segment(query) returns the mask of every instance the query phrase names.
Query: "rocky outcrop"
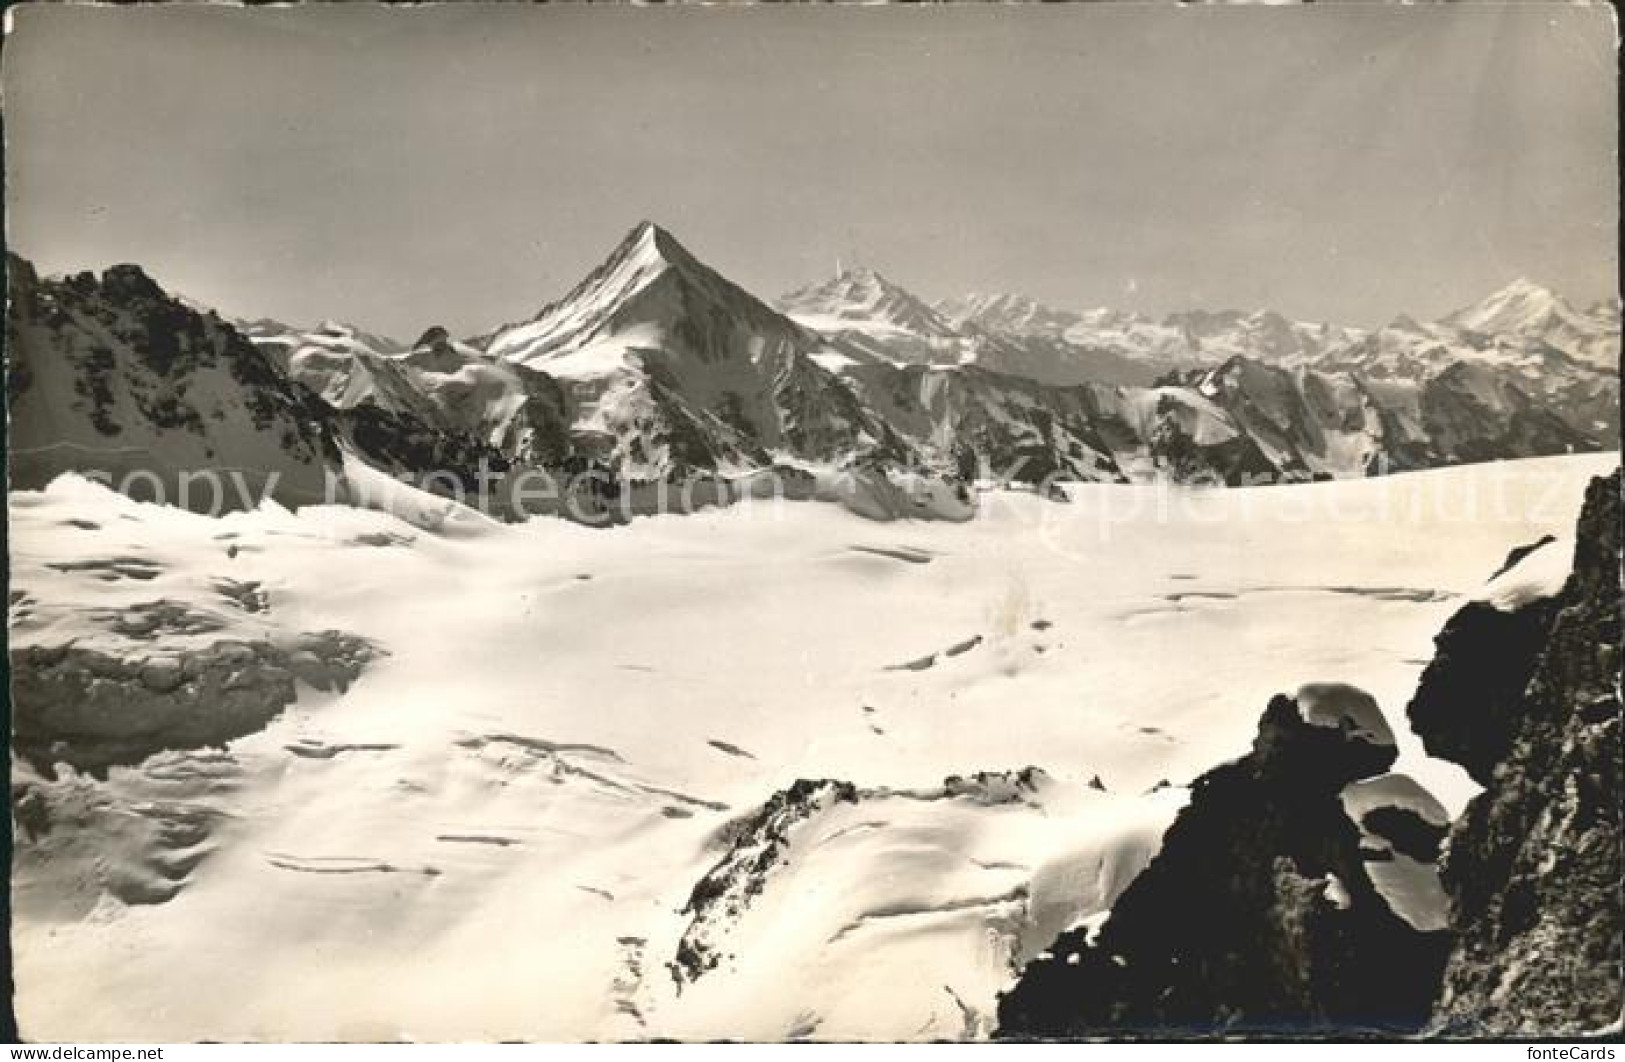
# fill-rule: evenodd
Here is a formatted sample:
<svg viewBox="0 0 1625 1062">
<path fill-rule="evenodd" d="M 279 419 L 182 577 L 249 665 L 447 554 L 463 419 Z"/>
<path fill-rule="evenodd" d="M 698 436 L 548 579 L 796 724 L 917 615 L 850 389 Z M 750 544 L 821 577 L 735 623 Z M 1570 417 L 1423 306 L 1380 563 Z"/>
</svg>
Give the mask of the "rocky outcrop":
<svg viewBox="0 0 1625 1062">
<path fill-rule="evenodd" d="M 1423 1031 L 1442 1036 L 1573 1036 L 1608 1028 L 1621 1014 L 1620 482 L 1617 475 L 1591 484 L 1577 530 L 1572 574 L 1564 582 L 1554 564 L 1564 546 L 1550 539 L 1513 551 L 1485 591 L 1447 622 L 1407 714 L 1429 753 L 1461 763 L 1486 789 L 1453 825 L 1439 803 L 1407 777 L 1380 773 L 1394 760 L 1391 735 L 1369 699 L 1345 687 L 1311 687 L 1270 703 L 1251 754 L 1202 776 L 1155 860 L 1123 893 L 1104 922 L 1068 931 L 1027 968 L 999 1005 L 1000 1036 L 1065 1037 L 1109 1033 L 1197 1035 L 1239 1031 Z"/>
<path fill-rule="evenodd" d="M 1591 483 L 1579 521 L 1572 574 L 1556 595 L 1502 610 L 1489 602 L 1472 602 L 1452 618 L 1437 638 L 1438 655 L 1425 672 L 1408 714 L 1430 753 L 1462 763 L 1485 788 L 1451 829 L 1442 877 L 1453 904 L 1455 937 L 1432 1025 L 1437 1034 L 1459 1036 L 1577 1035 L 1618 1022 L 1625 999 L 1621 979 L 1621 707 L 1620 483 L 1619 474 Z"/>
<path fill-rule="evenodd" d="M 14 488 L 36 489 L 68 469 L 103 479 L 133 496 L 210 512 L 253 507 L 265 496 L 291 506 L 328 500 L 327 487 L 338 458 L 322 405 L 304 389 L 289 382 L 262 351 L 216 315 L 197 311 L 166 292 L 134 265 L 114 266 L 98 276 L 87 272 L 61 279 L 39 278 L 27 261 L 8 256 L 7 338 L 10 483 Z"/>
<path fill-rule="evenodd" d="M 215 746 L 258 730 L 297 698 L 296 680 L 319 690 L 345 690 L 375 653 L 367 641 L 341 632 L 328 631 L 282 639 L 242 640 L 227 638 L 171 650 L 121 653 L 73 644 L 28 647 L 12 652 L 13 751 L 47 774 L 58 761 L 84 771 L 103 772 L 111 765 L 136 763 L 159 751 Z"/>
<path fill-rule="evenodd" d="M 1533 674 L 1558 606 L 1552 599 L 1540 599 L 1518 610 L 1504 611 L 1485 601 L 1471 601 L 1450 619 L 1435 640 L 1435 656 L 1424 671 L 1419 687 L 1408 709 L 1409 720 L 1430 754 L 1461 764 L 1480 785 L 1491 785 L 1496 767 L 1508 757 L 1525 706 L 1522 696 Z"/>
<path fill-rule="evenodd" d="M 1387 770 L 1396 758 L 1392 735 L 1372 698 L 1350 687 L 1318 684 L 1269 702 L 1251 753 L 1202 776 L 1193 784 L 1190 802 L 1166 833 L 1161 851 L 1118 899 L 1104 923 L 1066 931 L 1027 968 L 999 1004 L 999 1036 L 1007 1038 L 1048 1038 L 1105 1034 L 1198 1035 L 1243 1031 L 1299 1032 L 1330 1029 L 1409 1030 L 1425 1022 L 1449 939 L 1423 907 L 1398 899 L 1414 879 L 1380 885 L 1370 869 L 1393 859 L 1397 848 L 1426 876 L 1425 832 L 1394 809 L 1407 803 L 1393 794 L 1344 797 L 1351 788 Z"/>
<path fill-rule="evenodd" d="M 1181 786 L 1155 794 L 1109 793 L 1078 778 L 1058 778 L 1028 767 L 951 776 L 924 788 L 862 787 L 839 781 L 800 780 L 711 833 L 706 870 L 689 892 L 677 938 L 655 942 L 671 976 L 659 984 L 685 1038 L 732 1037 L 773 1041 L 817 1027 L 821 1036 L 860 1039 L 983 1039 L 993 1029 L 998 995 L 1020 968 L 1066 928 L 1103 913 L 1149 862 L 1188 794 Z"/>
<path fill-rule="evenodd" d="M 769 873 L 786 859 L 793 827 L 813 817 L 832 804 L 856 802 L 860 793 L 850 782 L 798 779 L 793 785 L 774 794 L 758 811 L 729 825 L 725 833 L 726 854 L 695 885 L 681 914 L 692 916 L 690 924 L 680 940 L 668 970 L 678 985 L 693 981 L 717 966 L 725 954 L 723 940 L 731 923 L 739 918 L 762 890 Z"/>
</svg>

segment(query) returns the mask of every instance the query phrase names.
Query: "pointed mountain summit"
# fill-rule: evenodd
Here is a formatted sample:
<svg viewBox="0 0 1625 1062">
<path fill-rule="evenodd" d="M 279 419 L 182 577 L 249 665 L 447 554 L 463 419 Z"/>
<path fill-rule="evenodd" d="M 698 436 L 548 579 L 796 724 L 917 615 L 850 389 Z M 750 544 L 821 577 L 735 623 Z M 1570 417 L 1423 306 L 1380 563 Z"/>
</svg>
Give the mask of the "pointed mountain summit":
<svg viewBox="0 0 1625 1062">
<path fill-rule="evenodd" d="M 619 359 L 611 347 L 681 348 L 707 362 L 726 360 L 741 353 L 750 339 L 770 336 L 776 344 L 810 348 L 817 342 L 786 318 L 694 257 L 671 233 L 647 220 L 636 226 L 598 267 L 562 299 L 546 306 L 527 323 L 504 327 L 476 342 L 492 356 L 572 376 L 613 368 Z M 556 359 L 594 347 L 601 358 L 572 358 L 570 365 L 555 365 Z"/>
<path fill-rule="evenodd" d="M 646 220 L 633 229 L 598 267 L 565 296 L 527 322 L 504 327 L 472 343 L 497 361 L 520 364 L 568 382 L 578 402 L 574 428 L 595 456 L 626 480 L 670 479 L 699 471 L 727 471 L 759 467 L 777 453 L 825 461 L 876 450 L 895 452 L 901 444 L 818 360 L 833 355 L 828 343 L 701 262 L 664 229 Z"/>
<path fill-rule="evenodd" d="M 823 332 L 838 332 L 850 329 L 865 331 L 889 329 L 928 339 L 949 340 L 960 338 L 960 332 L 937 311 L 905 288 L 867 266 L 844 271 L 830 280 L 803 288 L 782 297 L 778 303 L 779 308 L 807 326 Z"/>
<path fill-rule="evenodd" d="M 1611 371 L 1617 366 L 1620 346 L 1618 314 L 1579 312 L 1561 296 L 1537 283 L 1521 277 L 1477 303 L 1459 310 L 1443 319 L 1442 323 L 1456 329 L 1484 336 L 1499 336 L 1548 345 L 1598 369 Z"/>
</svg>

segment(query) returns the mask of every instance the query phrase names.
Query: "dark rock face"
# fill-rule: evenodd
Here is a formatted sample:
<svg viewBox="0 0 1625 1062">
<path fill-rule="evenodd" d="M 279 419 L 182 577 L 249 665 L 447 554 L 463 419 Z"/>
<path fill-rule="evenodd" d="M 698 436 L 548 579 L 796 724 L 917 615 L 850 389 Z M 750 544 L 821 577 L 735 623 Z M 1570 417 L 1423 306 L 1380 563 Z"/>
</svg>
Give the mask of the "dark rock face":
<svg viewBox="0 0 1625 1062">
<path fill-rule="evenodd" d="M 1523 694 L 1532 676 L 1557 609 L 1555 600 L 1540 600 L 1516 611 L 1504 612 L 1485 602 L 1471 602 L 1455 614 L 1435 638 L 1435 656 L 1423 673 L 1418 689 L 1407 710 L 1408 718 L 1430 754 L 1462 765 L 1480 785 L 1491 785 L 1495 767 L 1507 757 L 1524 707 Z"/>
<path fill-rule="evenodd" d="M 510 462 L 502 452 L 474 437 L 432 424 L 410 412 L 398 412 L 367 403 L 347 409 L 333 409 L 329 415 L 335 436 L 369 463 L 397 478 L 435 493 L 447 493 L 461 500 L 478 498 L 481 487 L 481 477 L 505 473 Z"/>
<path fill-rule="evenodd" d="M 328 501 L 326 487 L 339 456 L 322 407 L 304 389 L 290 383 L 252 343 L 213 314 L 199 312 L 166 293 L 135 265 L 123 265 L 61 279 L 41 279 L 25 261 L 8 255 L 7 343 L 10 483 L 15 488 L 38 489 L 66 470 L 124 485 L 126 493 L 141 500 L 159 500 L 205 511 L 251 508 L 267 495 L 289 506 Z"/>
<path fill-rule="evenodd" d="M 1419 398 L 1423 425 L 1436 452 L 1446 459 L 1468 462 L 1599 449 L 1599 441 L 1566 422 L 1553 407 L 1544 407 L 1515 384 L 1481 366 L 1457 362 L 1424 384 Z"/>
<path fill-rule="evenodd" d="M 1339 797 L 1348 784 L 1386 770 L 1397 756 L 1370 698 L 1347 687 L 1321 686 L 1274 698 L 1264 713 L 1252 753 L 1201 776 L 1193 785 L 1191 801 L 1166 834 L 1161 852 L 1123 894 L 1093 939 L 1086 929 L 1069 930 L 1025 970 L 999 1004 L 1000 1037 L 1067 1037 L 1103 1034 L 1198 1035 L 1240 1030 L 1415 1029 L 1426 1020 L 1448 944 L 1446 932 L 1418 930 L 1395 913 L 1366 870 L 1366 861 L 1388 854 L 1362 850 L 1362 831 L 1348 816 Z"/>
<path fill-rule="evenodd" d="M 1534 542 L 1511 550 L 1500 568 L 1492 575 L 1492 579 L 1504 574 L 1537 550 L 1556 541 L 1554 536 L 1547 534 Z"/>
<path fill-rule="evenodd" d="M 1435 1032 L 1463 1036 L 1569 1035 L 1598 1030 L 1621 1015 L 1621 709 L 1620 480 L 1617 474 L 1591 483 L 1578 524 L 1573 574 L 1557 596 L 1495 619 L 1471 605 L 1451 620 L 1439 637 L 1440 655 L 1425 673 L 1409 714 L 1431 753 L 1459 760 L 1487 787 L 1451 829 L 1443 871 L 1444 885 L 1453 902 L 1455 938 L 1434 1017 Z"/>
</svg>

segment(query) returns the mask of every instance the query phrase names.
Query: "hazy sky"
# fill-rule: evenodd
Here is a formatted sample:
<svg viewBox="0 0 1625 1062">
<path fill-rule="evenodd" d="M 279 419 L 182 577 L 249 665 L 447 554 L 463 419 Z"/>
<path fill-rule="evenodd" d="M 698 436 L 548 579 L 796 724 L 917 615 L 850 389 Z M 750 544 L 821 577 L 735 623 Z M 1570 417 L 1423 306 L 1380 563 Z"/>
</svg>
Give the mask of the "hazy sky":
<svg viewBox="0 0 1625 1062">
<path fill-rule="evenodd" d="M 1617 221 L 1614 26 L 1606 8 L 1534 3 L 1435 7 L 1359 4 L 1288 8 L 1180 8 L 1151 5 L 687 9 L 454 5 L 422 8 L 34 7 L 19 9 L 3 54 L 9 241 L 48 273 L 137 260 L 164 283 L 229 312 L 306 323 L 338 316 L 409 339 L 434 322 L 462 335 L 530 315 L 586 273 L 642 217 L 660 221 L 701 258 L 764 298 L 830 273 L 837 256 L 874 266 L 928 298 L 984 289 L 1023 291 L 1066 308 L 1110 304 L 1159 314 L 1175 308 L 1271 305 L 1293 315 L 1376 325 L 1402 310 L 1435 316 L 1525 274 L 1585 304 L 1614 290 Z"/>
</svg>

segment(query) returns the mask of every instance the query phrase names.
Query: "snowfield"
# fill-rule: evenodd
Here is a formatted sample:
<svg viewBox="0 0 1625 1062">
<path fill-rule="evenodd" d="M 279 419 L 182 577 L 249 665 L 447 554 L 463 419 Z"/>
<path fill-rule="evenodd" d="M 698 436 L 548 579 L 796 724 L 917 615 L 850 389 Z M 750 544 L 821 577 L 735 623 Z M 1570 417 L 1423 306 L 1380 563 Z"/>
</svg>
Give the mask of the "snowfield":
<svg viewBox="0 0 1625 1062">
<path fill-rule="evenodd" d="M 1467 598 L 1522 599 L 1561 583 L 1571 546 L 1564 537 L 1484 590 L 1513 548 L 1571 532 L 1586 483 L 1619 463 L 1612 453 L 1461 467 L 1371 480 L 1234 490 L 1080 484 L 1065 503 L 1018 492 L 985 492 L 971 521 L 869 521 L 835 504 L 755 502 L 598 531 L 547 518 L 520 525 L 436 518 L 428 501 L 411 521 L 356 507 L 262 508 L 215 519 L 130 501 L 72 475 L 11 497 L 12 653 L 49 681 L 61 653 L 97 651 L 122 663 L 87 680 L 160 692 L 175 675 L 152 667 L 196 654 L 241 698 L 266 697 L 268 723 L 219 747 L 111 755 L 112 766 L 67 766 L 63 746 L 13 756 L 21 830 L 13 872 L 17 1015 L 27 1038 L 80 1041 L 716 1038 L 936 1039 L 987 1035 L 997 994 L 1058 931 L 1099 917 L 1155 851 L 1193 776 L 1247 751 L 1268 698 L 1313 683 L 1347 683 L 1374 696 L 1401 749 L 1397 767 L 1427 790 L 1349 796 L 1455 815 L 1476 789 L 1460 769 L 1424 756 L 1403 712 L 1439 627 Z M 1394 882 L 1418 922 L 1434 915 L 1423 884 Z M 316 650 L 353 645 L 341 675 Z M 396 504 L 393 486 L 368 481 L 374 505 Z M 283 671 L 297 679 L 291 706 L 276 701 Z"/>
</svg>

